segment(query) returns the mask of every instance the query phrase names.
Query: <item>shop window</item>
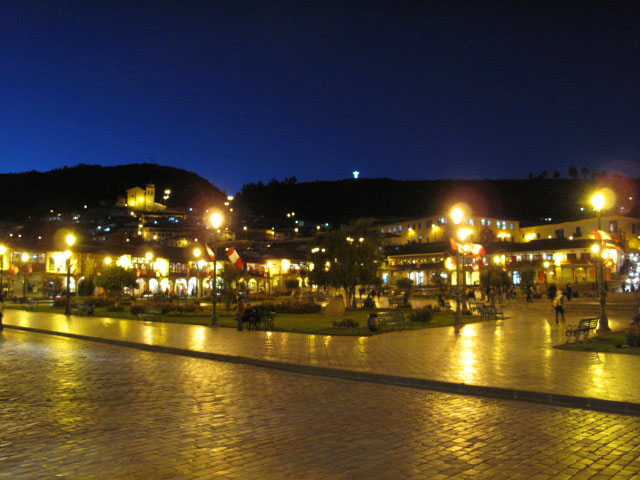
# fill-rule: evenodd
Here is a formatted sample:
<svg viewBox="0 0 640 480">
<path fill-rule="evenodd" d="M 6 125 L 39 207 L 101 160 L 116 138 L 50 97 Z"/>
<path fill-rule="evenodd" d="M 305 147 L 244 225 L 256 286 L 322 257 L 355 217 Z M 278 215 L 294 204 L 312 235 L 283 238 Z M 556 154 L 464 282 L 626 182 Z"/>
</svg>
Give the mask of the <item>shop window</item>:
<svg viewBox="0 0 640 480">
<path fill-rule="evenodd" d="M 560 238 L 560 239 L 564 238 L 564 229 L 556 229 L 555 232 L 556 238 Z"/>
<path fill-rule="evenodd" d="M 612 221 L 610 222 L 609 223 L 609 232 L 612 233 L 616 232 L 617 230 L 617 221 Z"/>
</svg>

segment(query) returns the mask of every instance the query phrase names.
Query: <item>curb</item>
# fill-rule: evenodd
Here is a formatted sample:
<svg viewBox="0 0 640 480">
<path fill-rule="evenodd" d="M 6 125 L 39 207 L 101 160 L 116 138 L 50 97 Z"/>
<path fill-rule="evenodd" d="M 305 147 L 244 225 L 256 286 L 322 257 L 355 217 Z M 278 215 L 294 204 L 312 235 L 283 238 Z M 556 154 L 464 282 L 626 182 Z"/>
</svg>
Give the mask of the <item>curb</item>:
<svg viewBox="0 0 640 480">
<path fill-rule="evenodd" d="M 562 407 L 575 408 L 636 416 L 640 416 L 640 404 L 636 403 L 550 393 L 466 384 L 366 372 L 296 364 L 209 352 L 203 352 L 167 346 L 142 344 L 140 343 L 47 330 L 31 327 L 17 326 L 4 324 L 4 327 L 29 332 L 53 335 L 150 351 L 212 360 L 229 363 L 249 365 L 291 372 L 406 387 L 450 393 L 529 402 Z"/>
</svg>

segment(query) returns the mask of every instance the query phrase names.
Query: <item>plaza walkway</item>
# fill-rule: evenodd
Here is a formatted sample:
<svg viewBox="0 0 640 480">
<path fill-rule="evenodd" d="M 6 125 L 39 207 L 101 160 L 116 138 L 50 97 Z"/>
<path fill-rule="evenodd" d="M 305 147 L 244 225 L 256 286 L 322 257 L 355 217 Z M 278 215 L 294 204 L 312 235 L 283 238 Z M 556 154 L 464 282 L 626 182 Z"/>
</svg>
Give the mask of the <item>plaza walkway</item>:
<svg viewBox="0 0 640 480">
<path fill-rule="evenodd" d="M 640 413 L 640 356 L 566 351 L 552 349 L 553 345 L 565 343 L 565 324 L 574 324 L 588 312 L 597 315 L 597 304 L 570 304 L 566 306 L 566 322 L 557 326 L 548 302 L 539 302 L 532 305 L 521 303 L 505 304 L 504 309 L 507 319 L 466 325 L 457 333 L 450 327 L 398 332 L 366 337 L 346 337 L 258 331 L 240 332 L 230 328 L 218 328 L 94 317 L 80 317 L 5 309 L 5 326 L 106 340 L 113 343 L 145 345 L 160 351 L 191 352 L 216 359 L 276 367 L 289 366 L 291 370 L 323 374 L 349 372 L 366 380 L 412 384 L 426 388 L 442 389 L 436 383 L 459 385 L 462 392 L 482 394 L 482 387 L 522 392 L 511 398 L 528 398 L 525 392 L 538 392 L 535 401 L 543 401 L 539 394 L 555 396 L 549 403 L 577 406 L 583 405 L 560 397 L 565 396 L 627 403 L 619 407 L 586 405 L 595 408 Z M 620 329 L 629 325 L 635 305 L 612 307 L 609 320 L 613 329 Z M 465 385 L 476 389 L 464 390 Z M 452 392 L 456 388 L 443 388 Z"/>
</svg>

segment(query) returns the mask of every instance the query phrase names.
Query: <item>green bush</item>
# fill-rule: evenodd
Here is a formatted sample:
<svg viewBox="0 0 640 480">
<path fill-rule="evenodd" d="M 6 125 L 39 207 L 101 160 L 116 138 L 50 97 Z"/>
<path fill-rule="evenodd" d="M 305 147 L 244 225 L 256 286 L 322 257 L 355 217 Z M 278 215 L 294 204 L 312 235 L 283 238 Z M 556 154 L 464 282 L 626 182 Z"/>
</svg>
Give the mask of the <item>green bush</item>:
<svg viewBox="0 0 640 480">
<path fill-rule="evenodd" d="M 413 322 L 426 323 L 431 321 L 433 317 L 433 310 L 431 306 L 427 306 L 422 308 L 417 309 L 411 314 L 411 318 Z"/>
<path fill-rule="evenodd" d="M 111 312 L 124 312 L 125 308 L 125 306 L 120 304 L 121 305 L 114 305 L 116 304 L 109 306 L 106 307 L 106 311 Z"/>
<path fill-rule="evenodd" d="M 262 304 L 262 307 L 270 311 L 275 311 L 276 313 L 295 314 L 320 313 L 322 307 L 318 304 L 310 302 L 303 302 L 290 300 L 288 301 L 273 303 L 267 302 Z"/>
<path fill-rule="evenodd" d="M 333 327 L 346 328 L 355 328 L 359 327 L 359 324 L 351 319 L 346 318 L 338 321 L 334 321 L 332 324 Z"/>
<path fill-rule="evenodd" d="M 53 302 L 53 306 L 56 307 L 64 307 L 66 304 L 66 299 L 65 297 L 61 297 L 59 298 L 55 298 Z"/>
<path fill-rule="evenodd" d="M 78 300 L 89 305 L 93 305 L 95 307 L 104 307 L 108 308 L 115 305 L 115 300 L 105 297 L 90 297 L 86 298 L 82 298 Z"/>
</svg>

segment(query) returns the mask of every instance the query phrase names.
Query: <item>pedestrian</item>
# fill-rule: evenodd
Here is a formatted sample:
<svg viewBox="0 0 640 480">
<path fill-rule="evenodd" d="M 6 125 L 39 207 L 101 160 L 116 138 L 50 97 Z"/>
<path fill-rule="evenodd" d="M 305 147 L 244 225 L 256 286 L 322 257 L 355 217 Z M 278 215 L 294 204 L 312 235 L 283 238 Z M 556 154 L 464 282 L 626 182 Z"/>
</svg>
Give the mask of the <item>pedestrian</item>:
<svg viewBox="0 0 640 480">
<path fill-rule="evenodd" d="M 243 329 L 243 319 L 245 311 L 247 307 L 247 303 L 243 296 L 240 296 L 237 302 L 236 309 L 237 330 L 242 331 Z"/>
<path fill-rule="evenodd" d="M 532 296 L 533 291 L 533 287 L 531 285 L 527 285 L 529 286 L 526 286 L 526 294 L 527 292 L 526 301 L 528 303 L 533 303 Z"/>
<path fill-rule="evenodd" d="M 564 296 L 562 290 L 556 292 L 556 297 L 553 299 L 552 304 L 555 310 L 555 319 L 557 326 L 559 322 L 559 316 L 561 316 L 563 323 L 565 319 L 564 305 L 563 307 L 564 301 Z"/>
<path fill-rule="evenodd" d="M 554 284 L 550 284 L 548 288 L 548 293 L 547 291 L 548 297 L 551 300 L 555 299 L 557 291 L 557 286 Z"/>
<path fill-rule="evenodd" d="M 566 286 L 566 291 L 565 289 L 567 300 L 570 301 L 573 295 L 571 284 L 568 283 Z"/>
<path fill-rule="evenodd" d="M 4 330 L 3 329 L 3 322 L 2 324 L 4 310 L 3 297 L 1 293 L 0 294 L 0 331 Z"/>
<path fill-rule="evenodd" d="M 362 298 L 362 297 L 365 292 L 365 287 L 363 286 L 362 285 L 359 289 L 359 296 L 361 300 Z"/>
</svg>

